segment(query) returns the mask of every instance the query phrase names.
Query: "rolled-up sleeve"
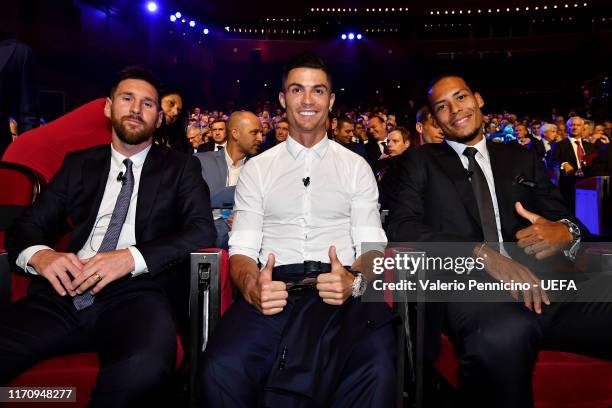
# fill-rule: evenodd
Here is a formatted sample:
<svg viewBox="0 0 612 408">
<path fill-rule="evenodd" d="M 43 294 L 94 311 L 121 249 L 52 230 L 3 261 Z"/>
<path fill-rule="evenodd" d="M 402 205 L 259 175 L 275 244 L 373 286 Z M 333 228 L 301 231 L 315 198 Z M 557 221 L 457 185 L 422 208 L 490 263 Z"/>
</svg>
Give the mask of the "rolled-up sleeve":
<svg viewBox="0 0 612 408">
<path fill-rule="evenodd" d="M 253 161 L 249 161 L 245 165 L 240 175 L 236 188 L 234 210 L 234 219 L 229 241 L 229 255 L 245 255 L 257 261 L 261 247 L 263 234 L 263 199 L 261 178 L 258 167 Z"/>
<path fill-rule="evenodd" d="M 351 233 L 355 252 L 358 258 L 360 256 L 363 243 L 378 243 L 372 247 L 382 251 L 386 248 L 387 238 L 381 224 L 379 209 L 377 184 L 371 169 L 364 160 L 359 160 L 356 166 L 353 179 L 354 193 L 351 202 L 351 214 L 350 218 L 351 226 Z"/>
</svg>

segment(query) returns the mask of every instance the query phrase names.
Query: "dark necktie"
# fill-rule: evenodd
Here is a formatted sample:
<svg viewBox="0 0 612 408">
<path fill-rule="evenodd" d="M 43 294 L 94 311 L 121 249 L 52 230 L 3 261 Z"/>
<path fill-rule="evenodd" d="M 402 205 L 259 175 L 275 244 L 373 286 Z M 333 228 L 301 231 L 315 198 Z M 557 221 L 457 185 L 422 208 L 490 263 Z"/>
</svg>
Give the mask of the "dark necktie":
<svg viewBox="0 0 612 408">
<path fill-rule="evenodd" d="M 216 151 L 219 151 L 224 149 L 224 146 L 222 145 L 216 145 Z"/>
<path fill-rule="evenodd" d="M 385 150 L 387 146 L 387 143 L 384 141 L 383 140 L 380 144 L 382 152 L 383 153 L 385 153 Z"/>
<path fill-rule="evenodd" d="M 478 151 L 473 147 L 466 147 L 463 153 L 468 159 L 468 171 L 473 190 L 477 201 L 480 218 L 485 242 L 498 243 L 499 240 L 493 204 L 489 188 L 484 174 L 481 168 L 476 161 L 475 156 Z"/>
<path fill-rule="evenodd" d="M 122 228 L 126 218 L 129 207 L 134 186 L 134 178 L 132 170 L 132 163 L 130 159 L 125 159 L 123 162 L 126 168 L 126 172 L 122 180 L 122 186 L 116 201 L 115 206 L 109 224 L 97 253 L 104 252 L 109 252 L 115 250 L 117 245 Z M 92 305 L 94 301 L 94 296 L 88 291 L 73 298 L 73 304 L 77 310 L 81 310 Z"/>
</svg>

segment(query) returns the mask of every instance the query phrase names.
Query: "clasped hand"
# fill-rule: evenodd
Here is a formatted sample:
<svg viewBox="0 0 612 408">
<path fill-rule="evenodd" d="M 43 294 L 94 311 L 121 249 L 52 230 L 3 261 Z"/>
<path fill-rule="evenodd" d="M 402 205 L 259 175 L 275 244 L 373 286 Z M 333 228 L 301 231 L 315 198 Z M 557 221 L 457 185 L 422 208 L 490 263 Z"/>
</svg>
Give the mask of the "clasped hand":
<svg viewBox="0 0 612 408">
<path fill-rule="evenodd" d="M 58 252 L 48 249 L 36 252 L 32 257 L 30 263 L 38 273 L 49 281 L 58 294 L 74 296 L 81 294 L 88 290 L 94 295 L 98 293 L 108 284 L 126 275 L 134 270 L 134 260 L 128 248 L 97 254 L 89 259 L 79 259 L 75 254 Z"/>
</svg>

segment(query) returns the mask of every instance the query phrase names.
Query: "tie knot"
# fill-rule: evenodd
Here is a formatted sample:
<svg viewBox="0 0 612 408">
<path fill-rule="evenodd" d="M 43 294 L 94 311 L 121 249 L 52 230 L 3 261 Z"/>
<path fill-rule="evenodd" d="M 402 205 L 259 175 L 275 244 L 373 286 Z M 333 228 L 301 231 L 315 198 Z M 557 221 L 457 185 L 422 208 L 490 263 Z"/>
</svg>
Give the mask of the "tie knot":
<svg viewBox="0 0 612 408">
<path fill-rule="evenodd" d="M 129 171 L 130 170 L 133 163 L 130 159 L 126 158 L 123 162 L 123 163 L 125 166 L 127 171 Z"/>
<path fill-rule="evenodd" d="M 463 150 L 463 155 L 467 156 L 469 158 L 473 158 L 476 154 L 478 151 L 476 148 L 472 147 L 466 147 L 464 151 Z"/>
</svg>

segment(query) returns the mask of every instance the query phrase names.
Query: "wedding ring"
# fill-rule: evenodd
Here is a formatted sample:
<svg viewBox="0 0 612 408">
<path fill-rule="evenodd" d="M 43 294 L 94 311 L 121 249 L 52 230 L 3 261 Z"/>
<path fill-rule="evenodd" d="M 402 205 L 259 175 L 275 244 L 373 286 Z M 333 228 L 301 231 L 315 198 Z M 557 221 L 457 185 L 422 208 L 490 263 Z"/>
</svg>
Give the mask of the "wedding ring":
<svg viewBox="0 0 612 408">
<path fill-rule="evenodd" d="M 102 280 L 102 278 L 99 273 L 96 272 L 94 275 L 94 277 L 97 283 L 98 282 Z"/>
</svg>

